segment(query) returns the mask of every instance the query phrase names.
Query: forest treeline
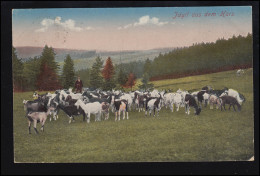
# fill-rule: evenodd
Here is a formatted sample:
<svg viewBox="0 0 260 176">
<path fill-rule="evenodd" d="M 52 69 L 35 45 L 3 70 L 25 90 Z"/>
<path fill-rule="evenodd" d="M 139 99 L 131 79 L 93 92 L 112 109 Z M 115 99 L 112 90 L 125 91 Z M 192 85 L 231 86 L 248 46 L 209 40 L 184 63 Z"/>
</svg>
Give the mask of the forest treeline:
<svg viewBox="0 0 260 176">
<path fill-rule="evenodd" d="M 215 42 L 194 44 L 189 47 L 178 48 L 175 50 L 165 54 L 161 54 L 153 60 L 150 68 L 152 71 L 150 80 L 154 80 L 169 79 L 187 76 L 194 75 L 210 73 L 240 68 L 247 68 L 252 67 L 253 61 L 253 43 L 252 34 L 248 34 L 246 37 L 240 36 L 234 36 L 228 39 L 219 39 Z"/>
<path fill-rule="evenodd" d="M 107 58 L 105 62 L 101 57 L 97 57 L 95 61 L 90 69 L 83 70 L 76 72 L 74 68 L 74 64 L 73 60 L 69 54 L 65 57 L 63 66 L 62 71 L 55 59 L 56 54 L 53 48 L 46 45 L 43 50 L 40 56 L 23 60 L 20 58 L 18 58 L 16 50 L 14 47 L 12 48 L 13 78 L 13 91 L 29 91 L 33 90 L 46 91 L 50 91 L 59 89 L 63 88 L 67 89 L 70 88 L 74 88 L 74 83 L 79 75 L 83 81 L 83 86 L 93 89 L 98 89 L 106 90 L 132 88 L 135 84 L 137 76 L 142 77 L 143 71 L 144 63 L 139 61 L 126 64 L 114 65 L 110 57 Z"/>
<path fill-rule="evenodd" d="M 253 62 L 253 44 L 252 33 L 244 37 L 240 35 L 227 39 L 219 39 L 215 42 L 207 43 L 196 43 L 189 47 L 177 48 L 170 52 L 164 54 L 160 54 L 152 60 L 148 58 L 144 61 L 136 61 L 128 63 L 113 64 L 112 58 L 108 57 L 105 61 L 100 57 L 96 58 L 91 68 L 77 71 L 75 72 L 73 60 L 69 54 L 64 57 L 64 65 L 62 71 L 55 59 L 56 55 L 52 47 L 45 46 L 40 56 L 23 61 L 17 57 L 16 49 L 13 47 L 12 53 L 13 69 L 13 87 L 15 91 L 40 90 L 54 90 L 62 88 L 66 88 L 74 87 L 74 83 L 78 76 L 80 76 L 84 86 L 95 89 L 98 88 L 105 90 L 133 88 L 136 79 L 140 77 L 142 84 L 138 87 L 145 90 L 154 87 L 149 81 L 165 79 L 170 79 L 194 75 L 211 73 L 240 68 L 248 68 L 252 67 Z"/>
<path fill-rule="evenodd" d="M 138 78 L 142 78 L 144 71 L 144 66 L 147 61 L 146 62 L 140 61 L 132 61 L 134 62 L 125 63 L 115 64 L 114 67 L 115 74 L 118 78 L 119 74 L 121 77 L 125 77 L 131 73 L 134 73 L 135 77 Z M 80 76 L 86 86 L 91 86 L 90 81 L 90 72 L 91 68 L 87 69 L 83 69 L 78 71 L 76 71 L 76 74 Z"/>
</svg>

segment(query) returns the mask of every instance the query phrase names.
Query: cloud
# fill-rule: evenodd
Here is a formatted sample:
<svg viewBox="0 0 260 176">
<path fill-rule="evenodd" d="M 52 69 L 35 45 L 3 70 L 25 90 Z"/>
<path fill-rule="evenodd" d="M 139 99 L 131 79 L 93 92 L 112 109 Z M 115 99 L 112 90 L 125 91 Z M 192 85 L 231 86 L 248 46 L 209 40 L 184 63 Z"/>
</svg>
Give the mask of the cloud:
<svg viewBox="0 0 260 176">
<path fill-rule="evenodd" d="M 69 30 L 78 32 L 83 30 L 84 29 L 80 27 L 76 27 L 75 25 L 75 21 L 71 19 L 69 19 L 64 22 L 61 21 L 61 17 L 57 16 L 54 20 L 52 19 L 48 19 L 46 18 L 41 21 L 41 26 L 43 27 L 36 30 L 34 31 L 37 32 L 44 32 L 50 27 L 55 25 L 58 26 L 62 27 Z"/>
<path fill-rule="evenodd" d="M 132 27 L 142 26 L 146 25 L 151 24 L 159 26 L 162 26 L 169 23 L 167 21 L 163 22 L 161 22 L 160 23 L 159 18 L 156 17 L 150 18 L 150 16 L 148 15 L 144 16 L 143 16 L 139 18 L 138 22 L 136 22 L 132 24 L 128 24 L 122 27 L 118 27 L 119 30 L 124 29 L 126 29 Z"/>
<path fill-rule="evenodd" d="M 96 28 L 89 26 L 84 29 L 88 30 L 94 30 Z"/>
</svg>

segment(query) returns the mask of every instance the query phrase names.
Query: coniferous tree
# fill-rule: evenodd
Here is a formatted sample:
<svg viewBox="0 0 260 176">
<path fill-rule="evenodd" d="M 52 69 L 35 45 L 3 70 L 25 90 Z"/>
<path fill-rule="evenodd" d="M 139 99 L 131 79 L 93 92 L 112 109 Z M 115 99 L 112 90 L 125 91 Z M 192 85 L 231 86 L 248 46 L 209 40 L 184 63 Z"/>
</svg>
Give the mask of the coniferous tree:
<svg viewBox="0 0 260 176">
<path fill-rule="evenodd" d="M 136 78 L 134 74 L 132 73 L 131 72 L 128 76 L 128 79 L 125 85 L 125 87 L 129 88 L 130 86 L 131 90 L 132 92 L 132 87 L 134 86 L 136 82 Z"/>
<path fill-rule="evenodd" d="M 139 88 L 144 90 L 145 91 L 149 90 L 147 89 L 151 89 L 155 86 L 153 85 L 155 84 L 149 83 L 149 77 L 148 73 L 145 73 L 143 76 L 142 81 L 141 79 L 142 84 L 138 86 Z"/>
<path fill-rule="evenodd" d="M 127 74 L 124 72 L 122 67 L 120 66 L 117 77 L 117 83 L 122 86 L 127 82 Z"/>
<path fill-rule="evenodd" d="M 101 71 L 103 64 L 103 62 L 101 58 L 99 57 L 98 56 L 95 60 L 95 62 L 92 66 L 91 70 L 90 71 L 90 87 L 93 88 L 101 88 L 103 84 L 103 80 Z"/>
<path fill-rule="evenodd" d="M 52 68 L 49 67 L 48 64 L 44 64 L 42 67 L 36 83 L 38 90 L 42 91 L 47 90 L 51 91 L 59 89 L 63 88 L 62 87 L 59 82 L 57 76 L 57 75 Z"/>
<path fill-rule="evenodd" d="M 252 36 L 253 35 L 249 34 L 245 37 L 240 35 L 225 39 L 222 37 L 216 40 L 216 42 L 204 43 L 195 43 L 191 46 L 187 47 L 178 48 L 169 53 L 161 54 L 154 58 L 151 66 L 152 74 L 150 80 L 155 80 L 175 78 L 179 77 L 188 76 L 199 74 L 204 74 L 234 69 L 239 68 L 245 68 L 252 67 L 253 48 L 252 41 Z"/>
<path fill-rule="evenodd" d="M 104 79 L 103 90 L 112 90 L 116 85 L 115 86 L 114 75 L 114 67 L 112 61 L 110 57 L 108 57 L 108 60 L 107 58 L 106 63 L 103 70 L 102 71 L 102 75 Z"/>
<path fill-rule="evenodd" d="M 64 64 L 62 73 L 63 81 L 63 87 L 67 89 L 74 86 L 74 78 L 75 80 L 74 75 L 75 77 L 74 65 L 73 61 L 70 56 L 71 55 L 67 55 L 66 59 L 64 60 Z"/>
<path fill-rule="evenodd" d="M 19 60 L 17 56 L 16 50 L 13 46 L 12 48 L 12 63 L 13 79 L 13 89 L 16 90 L 22 90 L 23 88 L 23 64 L 20 58 Z"/>
<path fill-rule="evenodd" d="M 59 66 L 57 62 L 55 60 L 55 55 L 56 55 L 52 47 L 49 47 L 46 45 L 43 50 L 42 54 L 40 58 L 41 60 L 40 68 L 40 72 L 37 79 L 36 87 L 40 90 L 53 90 L 58 89 L 62 87 L 60 84 L 59 77 L 57 73 L 59 68 Z M 42 84 L 47 84 L 45 85 Z"/>
<path fill-rule="evenodd" d="M 114 73 L 114 67 L 112 61 L 110 57 L 108 57 L 108 60 L 107 58 L 106 63 L 103 70 L 102 71 L 102 75 L 105 80 L 108 80 L 112 78 Z"/>
<path fill-rule="evenodd" d="M 31 58 L 24 63 L 24 66 L 23 73 L 26 84 L 26 87 L 24 87 L 28 90 L 35 90 L 36 88 L 36 86 L 37 78 L 40 72 L 40 67 L 41 61 L 38 57 L 34 57 L 33 59 Z"/>
<path fill-rule="evenodd" d="M 53 48 L 52 47 L 48 47 L 46 44 L 45 46 L 42 53 L 40 59 L 41 57 L 41 66 L 44 66 L 44 64 L 47 64 L 49 68 L 50 68 L 56 72 L 57 74 L 59 67 L 59 66 L 57 62 L 55 61 L 55 57 L 56 53 L 55 53 Z"/>
<path fill-rule="evenodd" d="M 151 68 L 152 62 L 148 59 L 150 58 L 147 58 L 144 65 L 144 73 L 145 73 L 149 76 L 151 76 Z"/>
</svg>

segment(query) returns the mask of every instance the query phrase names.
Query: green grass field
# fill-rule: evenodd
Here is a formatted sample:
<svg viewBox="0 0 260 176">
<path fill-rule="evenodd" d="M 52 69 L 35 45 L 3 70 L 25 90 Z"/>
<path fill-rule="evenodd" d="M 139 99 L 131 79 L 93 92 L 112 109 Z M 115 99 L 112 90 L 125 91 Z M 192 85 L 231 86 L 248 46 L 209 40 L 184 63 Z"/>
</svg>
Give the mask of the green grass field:
<svg viewBox="0 0 260 176">
<path fill-rule="evenodd" d="M 69 125 L 68 118 L 61 110 L 58 121 L 51 121 L 47 120 L 45 127 L 45 132 L 36 135 L 33 130 L 31 135 L 28 134 L 28 126 L 22 103 L 23 99 L 32 99 L 32 92 L 18 93 L 14 93 L 14 103 L 13 107 L 14 113 L 14 162 L 21 162 L 38 163 L 45 162 L 58 163 L 121 162 L 183 162 L 206 161 L 238 161 L 247 160 L 254 155 L 254 145 L 253 140 L 254 136 L 253 85 L 253 77 L 252 69 L 248 69 L 243 76 L 239 77 L 235 76 L 235 71 L 230 71 L 205 75 L 188 77 L 172 80 L 165 80 L 153 82 L 157 89 L 170 88 L 175 91 L 179 88 L 186 90 L 198 90 L 206 85 L 210 85 L 216 89 L 220 89 L 224 87 L 232 88 L 239 91 L 246 97 L 246 101 L 242 106 L 242 112 L 227 111 L 211 110 L 207 107 L 202 109 L 200 116 L 193 115 L 193 108 L 190 115 L 186 115 L 182 107 L 179 112 L 172 112 L 168 109 L 163 108 L 160 112 L 159 118 L 149 117 L 145 117 L 143 112 L 133 111 L 129 112 L 129 120 L 114 121 L 114 115 L 110 113 L 110 119 L 107 121 L 95 122 L 92 116 L 90 125 L 82 121 L 82 116 L 76 117 L 76 121 Z M 38 130 L 40 130 L 40 124 L 38 124 Z"/>
</svg>

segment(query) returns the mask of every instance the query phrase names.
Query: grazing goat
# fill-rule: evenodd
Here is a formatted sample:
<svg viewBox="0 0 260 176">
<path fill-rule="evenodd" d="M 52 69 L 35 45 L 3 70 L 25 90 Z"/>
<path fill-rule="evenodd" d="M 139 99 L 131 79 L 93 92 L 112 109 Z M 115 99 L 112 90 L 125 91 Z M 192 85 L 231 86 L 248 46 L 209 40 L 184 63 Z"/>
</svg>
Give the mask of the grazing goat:
<svg viewBox="0 0 260 176">
<path fill-rule="evenodd" d="M 201 111 L 201 108 L 199 108 L 194 97 L 192 95 L 188 94 L 186 94 L 185 99 L 185 114 L 186 112 L 189 116 L 190 112 L 189 109 L 190 105 L 192 107 L 194 107 L 195 111 L 195 115 L 199 115 Z"/>
<path fill-rule="evenodd" d="M 73 119 L 74 122 L 74 116 L 77 116 L 82 114 L 83 116 L 83 121 L 85 121 L 85 112 L 80 108 L 79 108 L 75 105 L 70 105 L 66 106 L 62 104 L 59 104 L 57 108 L 58 108 L 64 111 L 65 114 L 70 118 L 69 123 L 71 123 Z"/>
<path fill-rule="evenodd" d="M 240 75 L 244 74 L 244 70 L 242 69 L 238 69 L 240 70 L 237 70 L 236 75 L 238 76 L 242 76 Z"/>
<path fill-rule="evenodd" d="M 241 94 L 236 91 L 237 90 L 232 89 L 228 89 L 228 91 L 226 91 L 228 96 L 232 96 L 232 97 L 236 98 L 236 99 L 241 106 L 244 101 L 245 103 L 245 97 Z"/>
<path fill-rule="evenodd" d="M 232 105 L 235 112 L 236 111 L 235 106 L 236 104 L 238 108 L 238 111 L 241 111 L 241 106 L 238 102 L 237 99 L 231 96 L 223 96 L 221 97 L 222 101 L 221 110 L 222 112 L 222 108 L 223 106 L 225 111 L 226 110 L 225 105 L 225 104 L 229 104 L 230 105 L 229 107 L 229 111 Z"/>
</svg>

